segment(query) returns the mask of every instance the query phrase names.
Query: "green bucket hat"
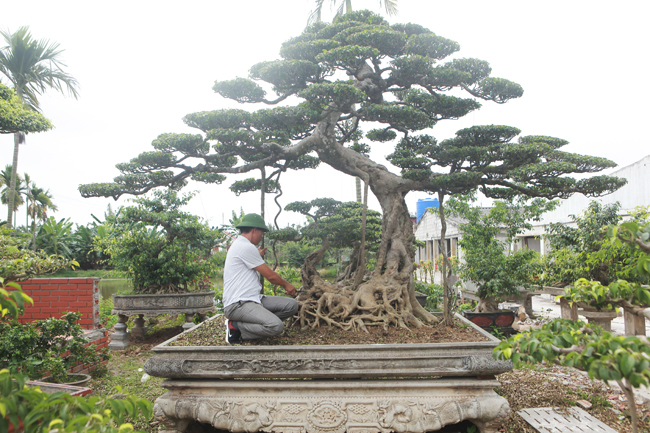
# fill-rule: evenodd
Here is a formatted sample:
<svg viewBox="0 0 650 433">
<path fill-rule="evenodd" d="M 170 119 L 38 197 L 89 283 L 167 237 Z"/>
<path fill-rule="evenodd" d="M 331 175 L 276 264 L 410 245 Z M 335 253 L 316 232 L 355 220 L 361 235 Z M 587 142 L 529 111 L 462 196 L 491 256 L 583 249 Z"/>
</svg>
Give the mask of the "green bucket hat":
<svg viewBox="0 0 650 433">
<path fill-rule="evenodd" d="M 234 227 L 239 228 L 244 228 L 249 227 L 254 228 L 258 228 L 264 231 L 264 232 L 268 232 L 269 230 L 265 224 L 263 218 L 259 215 L 254 213 L 250 213 L 245 215 L 242 219 L 240 223 L 239 223 Z"/>
</svg>

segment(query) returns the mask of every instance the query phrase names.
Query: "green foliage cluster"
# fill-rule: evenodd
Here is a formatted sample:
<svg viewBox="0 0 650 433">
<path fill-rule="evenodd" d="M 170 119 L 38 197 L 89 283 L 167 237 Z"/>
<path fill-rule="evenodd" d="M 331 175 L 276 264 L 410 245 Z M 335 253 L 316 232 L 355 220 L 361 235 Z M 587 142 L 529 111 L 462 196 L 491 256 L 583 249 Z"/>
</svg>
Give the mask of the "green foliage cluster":
<svg viewBox="0 0 650 433">
<path fill-rule="evenodd" d="M 110 358 L 107 348 L 96 350 L 94 345 L 87 346 L 88 342 L 83 336 L 83 331 L 78 323 L 81 313 L 71 312 L 65 314 L 61 319 L 51 318 L 44 320 L 39 320 L 23 324 L 15 321 L 0 321 L 0 368 L 6 368 L 12 371 L 26 373 L 31 379 L 38 379 L 49 373 L 57 383 L 66 382 L 68 371 L 78 363 L 90 365 L 97 364 Z"/>
<path fill-rule="evenodd" d="M 633 431 L 637 432 L 637 418 L 634 400 L 633 389 L 650 383 L 650 344 L 645 336 L 634 336 L 618 337 L 597 327 L 563 319 L 556 319 L 543 326 L 541 330 L 536 330 L 515 336 L 503 342 L 495 349 L 494 356 L 498 358 L 512 359 L 514 363 L 550 361 L 586 370 L 592 378 L 617 381 L 626 394 L 632 419 Z M 605 286 L 598 281 L 580 279 L 573 286 L 566 289 L 564 297 L 570 302 L 606 310 L 624 307 L 628 313 L 638 315 L 645 318 L 650 316 L 650 288 L 637 283 L 620 280 Z M 621 248 L 623 241 L 638 250 L 642 257 L 632 269 L 640 276 L 650 276 L 650 269 L 647 258 L 650 254 L 650 234 L 650 224 L 632 221 L 616 227 L 610 226 L 609 241 Z"/>
<path fill-rule="evenodd" d="M 0 276 L 5 282 L 18 281 L 22 281 L 29 278 L 33 275 L 40 275 L 50 273 L 60 268 L 78 266 L 77 262 L 73 260 L 67 259 L 59 255 L 49 255 L 42 251 L 33 251 L 28 249 L 29 237 L 27 234 L 20 234 L 10 230 L 4 229 L 0 229 Z"/>
<path fill-rule="evenodd" d="M 427 295 L 425 307 L 428 311 L 439 311 L 441 305 L 443 301 L 443 288 L 441 285 L 433 283 L 423 283 L 418 280 L 415 284 L 415 291 Z"/>
<path fill-rule="evenodd" d="M 650 380 L 650 346 L 635 336 L 615 336 L 597 326 L 588 325 L 581 321 L 573 321 L 566 319 L 556 319 L 542 326 L 542 328 L 525 334 L 518 334 L 499 344 L 494 353 L 497 358 L 511 359 L 516 365 L 520 363 L 559 362 L 564 365 L 587 371 L 592 379 L 620 381 L 626 378 L 634 389 L 642 385 L 647 386 Z"/>
<path fill-rule="evenodd" d="M 464 236 L 458 241 L 464 255 L 464 260 L 459 266 L 459 274 L 462 279 L 475 283 L 479 288 L 477 295 L 483 300 L 501 301 L 505 296 L 518 294 L 521 286 L 529 288 L 536 282 L 536 278 L 542 271 L 537 252 L 524 248 L 512 251 L 510 246 L 515 239 L 516 235 L 532 227 L 532 221 L 538 221 L 543 213 L 556 207 L 557 202 L 540 199 L 529 200 L 523 197 L 495 201 L 494 206 L 487 211 L 479 207 L 472 207 L 467 200 L 450 200 L 449 205 L 451 212 L 464 218 L 466 222 L 460 226 Z"/>
<path fill-rule="evenodd" d="M 18 132 L 28 133 L 31 132 L 41 132 L 49 130 L 53 128 L 51 122 L 38 112 L 26 107 L 12 89 L 0 83 L 0 134 L 6 134 Z"/>
<path fill-rule="evenodd" d="M 170 292 L 185 291 L 194 288 L 210 274 L 214 266 L 210 253 L 212 248 L 223 235 L 217 229 L 211 229 L 197 217 L 179 209 L 190 200 L 191 196 L 180 197 L 177 192 L 170 189 L 165 191 L 155 191 L 151 198 L 144 197 L 136 200 L 137 206 L 123 208 L 118 220 L 117 236 L 98 240 L 96 245 L 110 257 L 110 262 L 116 269 L 126 272 L 133 282 L 136 293 Z"/>
<path fill-rule="evenodd" d="M 549 224 L 549 241 L 551 249 L 544 259 L 545 263 L 544 283 L 548 285 L 559 282 L 569 284 L 581 278 L 598 281 L 604 286 L 621 279 L 648 284 L 650 279 L 635 270 L 636 265 L 648 257 L 630 243 L 622 243 L 615 238 L 607 236 L 607 227 L 621 222 L 622 217 L 618 213 L 621 204 L 603 205 L 593 200 L 582 214 L 572 216 L 576 224 L 576 228 L 558 223 Z M 630 223 L 643 225 L 647 224 L 649 215 L 646 209 L 640 208 L 634 211 Z"/>
<path fill-rule="evenodd" d="M 38 387 L 27 386 L 27 377 L 17 374 L 12 374 L 6 369 L 0 369 L 0 431 L 8 431 L 11 425 L 16 431 L 22 421 L 22 431 L 26 433 L 71 432 L 102 433 L 128 433 L 134 431 L 133 425 L 126 421 L 127 417 L 134 422 L 140 418 L 149 419 L 153 412 L 152 403 L 146 399 L 128 396 L 122 399 L 101 398 L 96 396 L 86 397 L 75 397 L 63 392 L 45 393 Z"/>
</svg>

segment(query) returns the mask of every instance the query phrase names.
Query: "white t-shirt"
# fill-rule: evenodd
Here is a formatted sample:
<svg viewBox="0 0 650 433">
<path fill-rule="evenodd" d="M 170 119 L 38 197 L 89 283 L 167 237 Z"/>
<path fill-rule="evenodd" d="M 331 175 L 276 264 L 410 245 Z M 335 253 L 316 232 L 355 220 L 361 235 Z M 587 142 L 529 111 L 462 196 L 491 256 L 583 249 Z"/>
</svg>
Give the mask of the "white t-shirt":
<svg viewBox="0 0 650 433">
<path fill-rule="evenodd" d="M 240 235 L 231 245 L 228 251 L 224 267 L 224 279 L 223 302 L 224 308 L 231 304 L 240 301 L 252 301 L 257 303 L 261 303 L 261 286 L 258 275 L 258 273 L 253 269 L 265 263 L 258 250 L 249 240 Z"/>
</svg>

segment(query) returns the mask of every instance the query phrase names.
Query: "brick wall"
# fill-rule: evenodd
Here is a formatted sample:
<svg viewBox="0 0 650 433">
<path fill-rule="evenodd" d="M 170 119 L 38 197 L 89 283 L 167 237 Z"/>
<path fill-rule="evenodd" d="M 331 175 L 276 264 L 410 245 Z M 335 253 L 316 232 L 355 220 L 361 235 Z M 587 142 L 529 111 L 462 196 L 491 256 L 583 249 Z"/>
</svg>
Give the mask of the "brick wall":
<svg viewBox="0 0 650 433">
<path fill-rule="evenodd" d="M 52 317 L 59 318 L 67 312 L 78 312 L 82 314 L 79 324 L 83 329 L 98 329 L 100 324 L 99 309 L 100 294 L 98 285 L 100 278 L 33 278 L 20 283 L 24 293 L 33 298 L 34 304 L 26 307 L 25 313 L 18 318 L 23 323 L 45 319 Z"/>
</svg>

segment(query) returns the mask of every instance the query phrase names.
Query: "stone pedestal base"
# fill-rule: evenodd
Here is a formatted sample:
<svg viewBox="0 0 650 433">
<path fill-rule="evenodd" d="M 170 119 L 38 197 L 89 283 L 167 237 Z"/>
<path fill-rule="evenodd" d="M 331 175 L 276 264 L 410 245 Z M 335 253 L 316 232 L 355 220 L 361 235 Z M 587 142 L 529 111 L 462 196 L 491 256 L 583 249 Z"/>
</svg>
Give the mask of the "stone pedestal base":
<svg viewBox="0 0 650 433">
<path fill-rule="evenodd" d="M 588 323 L 593 323 L 602 327 L 604 331 L 611 332 L 611 320 L 617 317 L 617 312 L 604 312 L 584 311 L 580 311 L 580 314 L 584 316 L 588 321 Z"/>
<path fill-rule="evenodd" d="M 183 433 L 191 421 L 209 424 L 219 429 L 235 432 L 316 433 L 345 433 L 398 432 L 421 433 L 438 430 L 447 425 L 469 420 L 477 426 L 481 433 L 494 433 L 510 413 L 508 402 L 493 391 L 500 384 L 495 380 L 486 380 L 453 378 L 448 379 L 360 380 L 166 380 L 162 385 L 170 391 L 157 399 L 154 406 L 154 416 L 163 424 L 160 431 L 166 433 Z"/>
</svg>

